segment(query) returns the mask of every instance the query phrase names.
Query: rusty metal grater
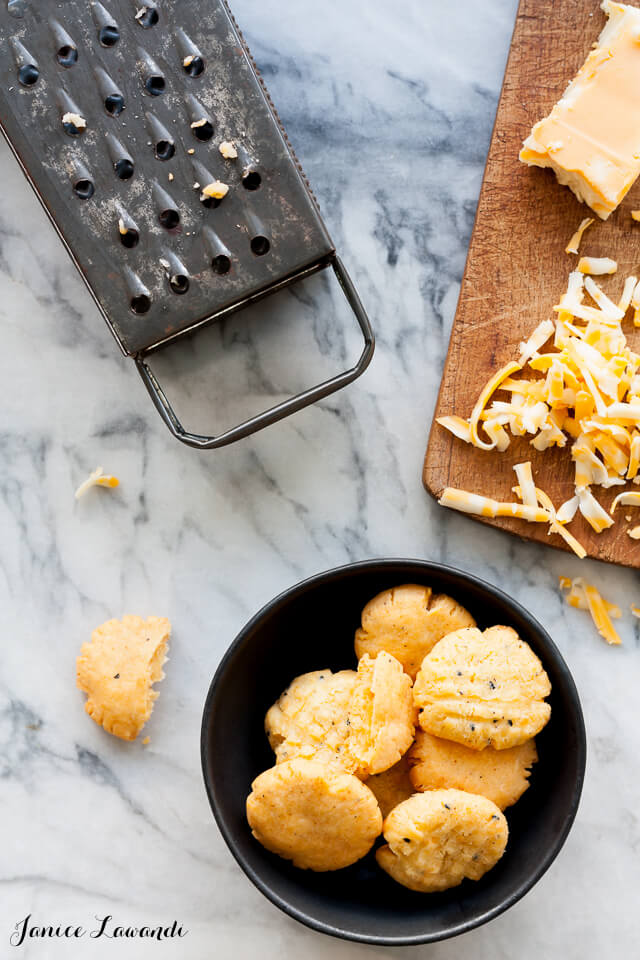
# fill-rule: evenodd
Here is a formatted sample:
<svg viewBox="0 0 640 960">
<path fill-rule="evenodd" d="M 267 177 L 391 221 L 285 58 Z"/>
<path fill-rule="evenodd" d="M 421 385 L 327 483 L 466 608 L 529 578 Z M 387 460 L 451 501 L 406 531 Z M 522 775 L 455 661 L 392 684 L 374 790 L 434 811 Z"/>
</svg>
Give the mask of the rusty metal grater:
<svg viewBox="0 0 640 960">
<path fill-rule="evenodd" d="M 140 0 L 105 0 L 105 4 L 81 0 L 4 0 L 0 9 L 0 123 L 5 136 L 124 354 L 132 356 L 156 408 L 175 437 L 194 448 L 216 448 L 245 436 L 341 388 L 361 374 L 371 359 L 375 342 L 366 313 L 325 228 L 312 193 L 225 0 L 166 0 L 157 4 Z M 146 360 L 153 351 L 288 284 L 331 265 L 361 328 L 365 344 L 356 366 L 214 437 L 186 432 Z"/>
</svg>

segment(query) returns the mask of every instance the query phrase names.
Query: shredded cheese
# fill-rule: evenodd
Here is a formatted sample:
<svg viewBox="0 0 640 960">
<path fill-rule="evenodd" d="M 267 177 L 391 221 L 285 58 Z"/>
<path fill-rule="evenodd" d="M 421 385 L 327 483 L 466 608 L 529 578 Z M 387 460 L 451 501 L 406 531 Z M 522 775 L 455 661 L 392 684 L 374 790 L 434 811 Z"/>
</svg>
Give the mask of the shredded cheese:
<svg viewBox="0 0 640 960">
<path fill-rule="evenodd" d="M 635 540 L 640 540 L 640 525 L 626 531 L 629 537 Z"/>
<path fill-rule="evenodd" d="M 560 535 L 580 557 L 586 552 L 565 527 L 573 521 L 578 511 L 597 534 L 611 527 L 616 506 L 621 503 L 640 505 L 640 492 L 625 492 L 616 497 L 609 513 L 596 497 L 597 489 L 624 485 L 629 481 L 640 485 L 640 354 L 630 348 L 622 324 L 628 309 L 633 308 L 635 325 L 640 325 L 640 282 L 636 276 L 627 276 L 616 303 L 589 274 L 602 275 L 618 268 L 611 258 L 581 257 L 577 270 L 570 272 L 566 289 L 554 309 L 555 319 L 542 321 L 519 347 L 518 358 L 504 364 L 483 387 L 468 420 L 454 415 L 439 417 L 437 423 L 462 441 L 486 451 L 507 451 L 513 437 L 527 437 L 534 448 L 542 452 L 554 446 L 569 447 L 574 469 L 574 493 L 556 510 L 545 505 L 536 491 L 530 468 L 523 464 L 515 467 L 523 500 L 516 512 L 496 498 L 468 499 L 476 495 L 463 491 L 454 506 L 452 493 L 442 499 L 441 503 L 485 516 L 518 516 L 525 520 L 527 511 L 547 508 L 549 532 Z M 501 505 L 498 514 L 484 502 Z"/>
<path fill-rule="evenodd" d="M 617 262 L 611 258 L 581 257 L 578 263 L 577 269 L 582 273 L 592 275 L 599 275 L 612 274 L 616 272 L 618 267 Z"/>
<path fill-rule="evenodd" d="M 564 251 L 568 254 L 573 253 L 578 255 L 579 247 L 583 235 L 586 230 L 595 220 L 591 218 L 584 218 L 572 237 Z"/>
<path fill-rule="evenodd" d="M 572 581 L 568 578 L 561 578 L 561 589 L 570 589 L 565 599 L 569 605 L 582 609 L 587 609 L 590 613 L 593 621 L 600 635 L 611 645 L 621 645 L 621 640 L 611 621 L 611 617 L 617 618 L 621 616 L 620 608 L 605 601 L 597 589 L 582 578 L 576 578 Z"/>
<path fill-rule="evenodd" d="M 80 499 L 91 487 L 98 486 L 112 488 L 119 486 L 119 481 L 117 477 L 110 475 L 105 475 L 101 466 L 96 468 L 82 484 L 78 488 L 75 493 L 75 498 Z"/>
</svg>

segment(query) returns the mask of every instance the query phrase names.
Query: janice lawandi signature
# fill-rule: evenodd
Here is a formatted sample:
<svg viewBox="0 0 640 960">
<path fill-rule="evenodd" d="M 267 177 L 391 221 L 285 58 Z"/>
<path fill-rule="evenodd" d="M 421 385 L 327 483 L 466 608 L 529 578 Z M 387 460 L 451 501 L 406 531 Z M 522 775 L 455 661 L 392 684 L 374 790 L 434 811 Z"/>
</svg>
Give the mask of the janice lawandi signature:
<svg viewBox="0 0 640 960">
<path fill-rule="evenodd" d="M 175 921 L 169 926 L 119 926 L 111 915 L 96 918 L 96 925 L 90 928 L 79 925 L 38 925 L 32 919 L 32 914 L 28 914 L 25 918 L 15 924 L 14 932 L 9 937 L 10 944 L 15 947 L 20 947 L 27 941 L 33 939 L 59 938 L 64 939 L 79 939 L 87 936 L 93 939 L 150 939 L 161 940 L 185 937 L 188 931 Z"/>
</svg>

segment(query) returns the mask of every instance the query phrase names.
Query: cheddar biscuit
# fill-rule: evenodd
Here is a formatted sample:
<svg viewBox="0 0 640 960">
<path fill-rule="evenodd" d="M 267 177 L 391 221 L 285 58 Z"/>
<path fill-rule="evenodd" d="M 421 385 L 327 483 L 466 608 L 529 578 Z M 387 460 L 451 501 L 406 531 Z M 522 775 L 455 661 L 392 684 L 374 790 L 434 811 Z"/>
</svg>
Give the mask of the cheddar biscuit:
<svg viewBox="0 0 640 960">
<path fill-rule="evenodd" d="M 433 736 L 418 729 L 415 741 L 408 755 L 409 777 L 414 790 L 423 791 L 447 787 L 485 796 L 503 810 L 516 802 L 529 786 L 528 778 L 533 764 L 538 760 L 535 741 L 531 739 L 520 745 L 499 751 L 489 746 L 482 750 L 475 750 L 452 741 Z"/>
<path fill-rule="evenodd" d="M 411 680 L 394 657 L 383 651 L 373 659 L 365 654 L 358 663 L 357 680 L 349 705 L 349 733 L 345 748 L 347 756 L 355 772 L 364 777 L 384 771 L 394 765 L 409 748 L 414 739 L 416 712 L 413 701 Z"/>
<path fill-rule="evenodd" d="M 379 804 L 383 817 L 387 816 L 395 806 L 412 796 L 416 791 L 411 781 L 408 760 L 409 754 L 405 754 L 399 761 L 385 771 L 370 777 L 366 780 L 366 784 L 373 793 Z"/>
<path fill-rule="evenodd" d="M 349 732 L 349 704 L 357 682 L 357 672 L 350 670 L 343 670 L 334 674 L 331 670 L 325 669 L 304 674 L 296 678 L 267 713 L 265 720 L 265 729 L 278 763 L 298 757 L 314 758 L 327 762 L 343 760 L 343 765 L 349 765 L 349 761 L 342 757 Z"/>
<path fill-rule="evenodd" d="M 265 716 L 265 728 L 278 763 L 300 757 L 339 765 L 344 771 L 355 774 L 362 779 L 387 769 L 397 762 L 413 741 L 416 719 L 411 680 L 404 672 L 401 665 L 389 654 L 382 653 L 373 660 L 366 656 L 360 661 L 357 672 L 346 670 L 334 674 L 329 670 L 317 671 L 298 676 Z"/>
<path fill-rule="evenodd" d="M 332 766 L 298 757 L 262 772 L 254 781 L 246 805 L 247 818 L 254 837 L 267 849 L 292 862 L 296 867 L 318 871 L 330 871 L 349 866 L 367 854 L 382 829 L 382 817 L 375 796 L 359 779 Z"/>
<path fill-rule="evenodd" d="M 396 658 L 411 677 L 415 678 L 424 658 L 438 641 L 447 634 L 458 629 L 475 626 L 475 620 L 461 605 L 445 594 L 433 594 L 430 587 L 408 584 L 383 591 L 371 600 L 362 611 L 361 626 L 355 633 L 355 653 L 360 659 L 365 653 L 374 657 L 379 651 L 386 651 Z"/>
<path fill-rule="evenodd" d="M 507 842 L 508 827 L 505 817 L 496 805 L 486 798 L 454 789 L 445 789 L 416 794 L 396 807 L 384 821 L 383 829 L 386 845 L 378 849 L 376 856 L 379 865 L 397 882 L 415 891 L 422 892 L 442 891 L 458 885 L 466 878 L 478 880 L 501 858 Z"/>
<path fill-rule="evenodd" d="M 164 678 L 163 668 L 171 627 L 167 618 L 151 617 L 145 620 L 138 616 L 124 616 L 121 621 L 115 619 L 108 621 L 93 631 L 91 641 L 82 645 L 77 661 L 77 686 L 88 695 L 85 707 L 86 712 L 109 733 L 126 740 L 134 740 L 150 716 L 158 693 L 152 686 Z"/>
<path fill-rule="evenodd" d="M 498 750 L 506 749 L 523 743 L 539 733 L 550 717 L 550 706 L 543 700 L 550 692 L 550 683 L 539 659 L 511 627 L 494 626 L 483 632 L 476 628 L 463 629 L 452 633 L 441 640 L 425 658 L 414 685 L 414 700 L 419 712 L 419 725 L 428 733 L 451 740 L 477 750 L 490 746 Z"/>
</svg>

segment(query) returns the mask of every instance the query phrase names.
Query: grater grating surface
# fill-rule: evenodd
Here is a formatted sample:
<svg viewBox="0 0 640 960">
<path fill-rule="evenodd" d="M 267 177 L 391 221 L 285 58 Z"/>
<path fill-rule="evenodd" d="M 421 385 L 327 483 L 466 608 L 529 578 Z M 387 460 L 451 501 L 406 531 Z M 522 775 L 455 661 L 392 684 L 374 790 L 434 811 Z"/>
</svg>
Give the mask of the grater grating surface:
<svg viewBox="0 0 640 960">
<path fill-rule="evenodd" d="M 120 0 L 86 4 L 85 0 L 9 0 L 0 6 L 0 121 L 2 130 L 124 353 L 133 356 L 158 409 L 174 434 L 190 443 L 142 357 L 172 339 L 315 270 L 332 264 L 355 312 L 369 346 L 368 357 L 322 393 L 306 392 L 303 402 L 245 430 L 242 436 L 353 380 L 368 363 L 374 342 L 363 309 L 339 261 L 314 199 L 225 0 L 207 0 L 207 4 L 175 0 L 157 4 Z"/>
</svg>

